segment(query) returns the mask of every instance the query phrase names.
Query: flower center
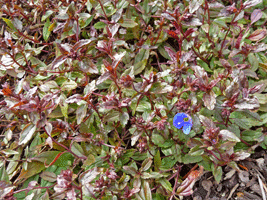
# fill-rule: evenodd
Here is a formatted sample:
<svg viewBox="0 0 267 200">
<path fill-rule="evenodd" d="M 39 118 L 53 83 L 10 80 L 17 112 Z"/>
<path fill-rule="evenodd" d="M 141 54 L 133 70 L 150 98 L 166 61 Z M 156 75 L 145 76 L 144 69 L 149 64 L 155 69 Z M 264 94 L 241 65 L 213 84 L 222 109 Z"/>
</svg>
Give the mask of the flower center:
<svg viewBox="0 0 267 200">
<path fill-rule="evenodd" d="M 187 117 L 183 119 L 185 120 L 183 121 L 188 122 L 189 120 L 189 118 Z"/>
</svg>

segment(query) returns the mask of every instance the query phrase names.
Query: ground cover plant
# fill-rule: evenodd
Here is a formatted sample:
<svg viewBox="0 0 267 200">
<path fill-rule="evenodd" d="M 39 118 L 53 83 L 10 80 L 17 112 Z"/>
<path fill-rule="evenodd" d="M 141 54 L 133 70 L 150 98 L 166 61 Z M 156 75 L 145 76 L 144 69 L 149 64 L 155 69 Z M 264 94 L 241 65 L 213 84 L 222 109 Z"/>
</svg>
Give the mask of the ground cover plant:
<svg viewBox="0 0 267 200">
<path fill-rule="evenodd" d="M 0 193 L 1 199 L 142 199 L 181 199 L 192 194 L 194 184 L 204 172 L 210 171 L 218 184 L 222 178 L 223 168 L 227 166 L 239 171 L 242 166 L 238 162 L 250 157 L 254 153 L 256 148 L 266 149 L 267 141 L 266 132 L 267 112 L 267 59 L 266 0 L 228 1 L 218 0 L 146 0 L 142 1 L 126 0 L 76 0 L 72 1 L 44 0 L 2 0 L 0 4 L 1 24 L 0 43 L 1 47 L 0 70 L 1 81 L 0 100 L 1 134 Z"/>
</svg>

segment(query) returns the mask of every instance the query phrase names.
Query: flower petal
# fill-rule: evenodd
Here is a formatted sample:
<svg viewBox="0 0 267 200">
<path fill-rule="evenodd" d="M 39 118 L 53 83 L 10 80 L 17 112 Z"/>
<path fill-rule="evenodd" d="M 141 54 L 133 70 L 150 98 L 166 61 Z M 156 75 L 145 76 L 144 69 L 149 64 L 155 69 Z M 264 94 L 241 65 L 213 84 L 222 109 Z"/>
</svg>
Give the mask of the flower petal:
<svg viewBox="0 0 267 200">
<path fill-rule="evenodd" d="M 192 125 L 191 123 L 184 123 L 183 130 L 184 134 L 189 134 L 191 129 Z"/>
<path fill-rule="evenodd" d="M 173 121 L 173 125 L 178 129 L 182 128 L 184 124 L 183 125 L 184 121 L 184 117 L 185 118 L 188 116 L 184 113 L 177 113 L 174 117 Z"/>
</svg>

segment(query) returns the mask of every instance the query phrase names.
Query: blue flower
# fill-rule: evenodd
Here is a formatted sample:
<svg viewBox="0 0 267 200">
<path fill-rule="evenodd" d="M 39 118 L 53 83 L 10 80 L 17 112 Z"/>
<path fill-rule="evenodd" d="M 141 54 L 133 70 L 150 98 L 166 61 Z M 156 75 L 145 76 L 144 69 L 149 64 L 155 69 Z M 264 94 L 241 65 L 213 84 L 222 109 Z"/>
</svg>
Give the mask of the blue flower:
<svg viewBox="0 0 267 200">
<path fill-rule="evenodd" d="M 184 113 L 177 113 L 174 118 L 173 120 L 173 124 L 177 129 L 181 129 L 183 126 L 183 130 L 184 134 L 189 134 L 192 126 L 193 125 L 192 120 L 190 116 Z"/>
</svg>

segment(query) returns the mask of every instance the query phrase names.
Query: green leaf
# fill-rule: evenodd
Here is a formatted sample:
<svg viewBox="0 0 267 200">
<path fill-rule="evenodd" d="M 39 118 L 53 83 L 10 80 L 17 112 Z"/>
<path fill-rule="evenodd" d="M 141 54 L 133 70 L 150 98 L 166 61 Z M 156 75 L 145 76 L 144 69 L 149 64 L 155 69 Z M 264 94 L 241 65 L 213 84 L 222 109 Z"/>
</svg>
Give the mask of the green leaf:
<svg viewBox="0 0 267 200">
<path fill-rule="evenodd" d="M 13 24 L 17 30 L 22 31 L 23 26 L 22 21 L 18 20 L 20 19 L 14 18 L 13 19 Z"/>
<path fill-rule="evenodd" d="M 43 152 L 31 159 L 33 160 L 44 163 L 47 165 L 49 165 L 55 158 L 59 153 L 62 153 L 59 151 L 45 151 L 47 152 Z"/>
<path fill-rule="evenodd" d="M 155 166 L 154 164 L 155 170 L 155 171 L 159 171 L 159 169 L 161 165 L 162 161 L 161 160 L 160 151 L 158 150 L 154 157 L 154 162 Z"/>
<path fill-rule="evenodd" d="M 211 171 L 211 167 L 212 165 L 211 161 L 210 161 L 206 159 L 207 160 L 202 160 L 199 164 L 198 162 L 199 165 L 204 167 L 205 170 L 210 171 Z"/>
<path fill-rule="evenodd" d="M 162 164 L 160 168 L 162 170 L 167 170 L 173 167 L 177 161 L 173 156 L 168 156 L 170 157 L 166 157 L 162 159 Z"/>
<path fill-rule="evenodd" d="M 214 71 L 210 69 L 207 63 L 199 59 L 198 58 L 197 63 L 203 68 L 205 68 L 203 69 L 207 72 L 214 72 Z"/>
<path fill-rule="evenodd" d="M 91 0 L 88 0 L 86 4 L 87 9 L 90 14 L 92 7 L 93 9 L 93 6 L 90 1 Z"/>
<path fill-rule="evenodd" d="M 38 59 L 38 58 L 31 56 L 30 59 L 32 66 L 36 65 L 38 69 L 39 68 L 42 67 L 42 68 L 46 68 L 48 66 L 43 62 Z M 35 77 L 36 80 L 40 77 L 42 76 L 39 74 Z"/>
<path fill-rule="evenodd" d="M 200 156 L 194 156 L 187 154 L 183 157 L 182 156 L 182 161 L 184 164 L 197 163 L 201 161 L 202 161 L 202 157 Z M 202 155 L 204 152 L 204 150 L 200 150 L 197 152 L 193 152 L 196 154 Z"/>
<path fill-rule="evenodd" d="M 148 172 L 150 173 L 146 172 L 142 172 L 141 178 L 144 179 L 149 179 L 153 178 L 154 179 L 158 179 L 163 177 L 167 177 L 169 175 L 165 175 L 161 173 L 157 172 Z"/>
<path fill-rule="evenodd" d="M 148 0 L 144 0 L 143 3 L 142 8 L 143 6 L 143 10 L 146 11 L 144 12 L 148 14 L 150 9 L 149 5 L 149 1 Z"/>
<path fill-rule="evenodd" d="M 247 120 L 248 119 L 240 119 L 234 118 L 236 119 L 231 119 L 231 122 L 232 120 L 235 124 L 244 129 L 250 129 L 251 128 L 251 124 L 250 126 Z"/>
<path fill-rule="evenodd" d="M 43 22 L 44 21 L 55 12 L 51 10 L 47 10 L 45 14 L 42 16 L 41 21 Z"/>
<path fill-rule="evenodd" d="M 169 191 L 173 191 L 173 190 L 172 186 L 170 182 L 164 178 L 165 179 L 160 179 L 159 182 L 165 189 Z"/>
<path fill-rule="evenodd" d="M 66 96 L 62 93 L 60 96 L 60 104 L 59 105 L 62 113 L 64 117 L 68 118 L 68 104 L 64 101 L 66 101 Z"/>
<path fill-rule="evenodd" d="M 213 23 L 219 25 L 221 27 L 227 28 L 228 26 L 226 24 L 226 18 L 217 18 L 215 19 L 214 19 Z"/>
<path fill-rule="evenodd" d="M 43 163 L 35 161 L 31 161 L 33 162 L 29 162 L 28 165 L 27 169 L 26 171 L 23 167 L 20 174 L 16 180 L 15 182 L 18 182 L 16 181 L 27 179 L 37 174 L 38 174 L 45 169 L 45 165 Z"/>
<path fill-rule="evenodd" d="M 157 145 L 159 145 L 163 143 L 165 139 L 164 138 L 164 137 L 159 134 L 154 134 L 153 132 L 152 137 L 152 142 Z"/>
<path fill-rule="evenodd" d="M 16 173 L 17 167 L 19 163 L 18 161 L 21 157 L 22 149 L 21 147 L 16 150 L 20 153 L 19 154 L 15 154 L 12 158 L 12 159 L 8 164 L 6 170 L 7 174 L 9 175 L 9 179 L 11 179 Z"/>
<path fill-rule="evenodd" d="M 27 124 L 22 131 L 20 135 L 19 141 L 19 145 L 22 145 L 28 143 L 32 138 L 36 130 L 36 126 L 30 123 L 31 124 Z"/>
<path fill-rule="evenodd" d="M 164 148 L 168 148 L 174 145 L 176 143 L 171 139 L 167 139 L 169 140 L 165 140 L 164 143 L 163 143 L 160 144 L 159 142 L 158 146 Z"/>
<path fill-rule="evenodd" d="M 9 27 L 15 31 L 17 31 L 17 30 L 13 24 L 12 21 L 6 18 L 2 18 Z"/>
<path fill-rule="evenodd" d="M 161 194 L 156 193 L 156 200 L 165 200 L 165 197 Z"/>
<path fill-rule="evenodd" d="M 228 130 L 221 130 L 219 134 L 221 136 L 222 140 L 227 141 L 240 142 L 240 139 L 232 132 Z"/>
<path fill-rule="evenodd" d="M 19 152 L 9 149 L 3 149 L 5 150 L 1 150 L 0 152 L 6 155 L 12 155 L 19 154 Z"/>
<path fill-rule="evenodd" d="M 152 198 L 151 190 L 149 182 L 145 180 L 143 183 L 143 186 L 141 190 L 143 189 L 145 197 L 146 200 L 151 200 Z"/>
<path fill-rule="evenodd" d="M 132 155 L 132 159 L 137 161 L 141 161 L 147 158 L 147 154 L 138 152 L 135 152 L 133 156 Z"/>
<path fill-rule="evenodd" d="M 124 171 L 128 174 L 133 175 L 131 176 L 135 176 L 138 172 L 134 167 L 130 166 L 123 166 Z"/>
<path fill-rule="evenodd" d="M 259 140 L 263 134 L 261 128 L 257 129 L 256 131 L 250 130 L 246 130 L 242 132 L 241 138 L 246 141 L 259 141 Z"/>
<path fill-rule="evenodd" d="M 45 171 L 41 173 L 40 176 L 40 177 L 46 181 L 51 182 L 55 182 L 57 179 L 57 175 L 55 173 L 47 171 Z"/>
<path fill-rule="evenodd" d="M 46 165 L 50 165 L 52 161 L 56 158 L 56 156 L 62 152 L 59 151 L 46 151 L 41 153 L 37 156 L 33 158 L 33 160 L 44 163 Z M 57 159 L 53 165 L 60 167 L 63 167 L 70 166 L 74 159 L 73 155 L 68 152 L 61 154 Z"/>
<path fill-rule="evenodd" d="M 240 130 L 239 126 L 238 126 L 234 124 L 230 124 L 227 128 L 227 130 L 231 131 L 232 132 L 238 137 L 240 137 Z"/>
<path fill-rule="evenodd" d="M 134 75 L 140 74 L 145 68 L 147 63 L 147 59 L 145 59 L 139 62 L 134 65 Z"/>
<path fill-rule="evenodd" d="M 192 156 L 200 156 L 204 153 L 204 149 L 203 149 L 199 147 L 201 146 L 198 145 L 194 146 L 194 147 L 190 149 L 189 154 Z"/>
<path fill-rule="evenodd" d="M 136 111 L 141 112 L 143 112 L 151 110 L 151 106 L 150 102 L 143 100 L 141 101 L 140 101 L 136 109 Z"/>
<path fill-rule="evenodd" d="M 118 121 L 120 118 L 120 112 L 115 110 L 112 110 L 108 113 L 107 114 L 103 119 L 105 121 L 109 122 Z"/>
<path fill-rule="evenodd" d="M 82 104 L 76 111 L 77 124 L 80 125 L 87 113 L 87 108 L 88 108 L 87 104 Z"/>
<path fill-rule="evenodd" d="M 216 102 L 216 95 L 213 91 L 212 89 L 210 92 L 206 93 L 204 93 L 203 98 L 204 104 L 209 110 L 213 110 L 215 106 Z"/>
<path fill-rule="evenodd" d="M 128 28 L 133 28 L 137 26 L 139 26 L 137 25 L 139 24 L 134 21 L 130 19 L 124 18 L 122 23 L 118 23 L 123 27 Z"/>
<path fill-rule="evenodd" d="M 253 53 L 249 53 L 248 58 L 248 60 L 251 65 L 251 69 L 252 71 L 256 71 L 257 70 L 259 66 L 259 62 L 255 55 Z"/>
<path fill-rule="evenodd" d="M 213 175 L 215 179 L 215 180 L 217 183 L 218 185 L 220 183 L 222 176 L 222 167 L 221 166 L 217 166 L 216 169 L 214 165 L 212 165 L 212 169 Z"/>
<path fill-rule="evenodd" d="M 267 94 L 261 94 L 255 93 L 254 96 L 256 96 L 259 101 L 260 104 L 266 104 L 267 102 Z"/>
<path fill-rule="evenodd" d="M 95 163 L 95 156 L 92 154 L 90 154 L 84 162 L 82 166 L 83 170 L 84 169 L 88 166 L 89 166 L 94 163 Z"/>
<path fill-rule="evenodd" d="M 50 21 L 51 20 L 47 19 L 45 25 L 44 23 L 43 32 L 43 37 L 45 41 L 47 41 L 51 33 L 52 32 L 48 30 L 50 29 L 48 29 L 50 25 Z"/>
<path fill-rule="evenodd" d="M 64 91 L 69 91 L 73 90 L 77 88 L 77 83 L 76 82 L 72 80 L 67 80 L 69 81 L 65 81 L 61 86 L 61 90 Z"/>
<path fill-rule="evenodd" d="M 77 142 L 73 142 L 72 146 L 71 147 L 71 151 L 77 155 L 81 157 L 84 157 L 85 155 L 85 154 L 82 148 Z"/>
<path fill-rule="evenodd" d="M 95 23 L 94 26 L 95 29 L 101 29 L 105 27 L 106 25 L 106 23 L 100 21 L 100 22 Z"/>
<path fill-rule="evenodd" d="M 173 86 L 172 86 L 165 82 L 158 82 L 154 83 L 149 91 L 154 94 L 163 94 L 171 92 L 173 90 Z"/>
<path fill-rule="evenodd" d="M 7 183 L 12 183 L 9 181 L 9 177 L 4 166 L 3 166 L 1 167 L 0 168 L 0 181 L 5 181 Z"/>
<path fill-rule="evenodd" d="M 151 167 L 152 163 L 153 162 L 151 158 L 148 158 L 144 160 L 141 166 L 140 171 L 146 171 Z"/>
<path fill-rule="evenodd" d="M 66 168 L 67 167 L 72 165 L 74 160 L 74 156 L 71 153 L 67 152 L 65 153 L 63 153 L 56 161 L 53 165 L 60 167 Z"/>
<path fill-rule="evenodd" d="M 150 53 L 149 49 L 141 49 L 138 54 L 137 54 L 135 58 L 135 62 L 134 63 L 136 64 L 144 60 L 147 60 L 149 57 L 149 51 Z"/>
<path fill-rule="evenodd" d="M 87 13 L 80 13 L 79 15 L 79 19 L 80 27 L 83 28 L 87 27 L 90 23 L 94 17 L 94 15 L 91 15 Z"/>
<path fill-rule="evenodd" d="M 127 112 L 123 112 L 122 114 L 121 112 L 120 119 L 120 124 L 121 122 L 123 129 L 125 127 L 128 122 L 129 118 L 129 114 Z"/>
<path fill-rule="evenodd" d="M 89 95 L 90 94 L 97 89 L 96 86 L 96 82 L 94 79 L 93 81 L 89 83 L 85 86 L 84 91 L 85 96 Z"/>
<path fill-rule="evenodd" d="M 189 1 L 189 11 L 190 13 L 194 13 L 195 11 L 199 9 L 199 8 L 204 2 L 204 0 L 193 0 Z"/>
</svg>

